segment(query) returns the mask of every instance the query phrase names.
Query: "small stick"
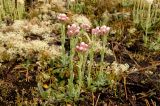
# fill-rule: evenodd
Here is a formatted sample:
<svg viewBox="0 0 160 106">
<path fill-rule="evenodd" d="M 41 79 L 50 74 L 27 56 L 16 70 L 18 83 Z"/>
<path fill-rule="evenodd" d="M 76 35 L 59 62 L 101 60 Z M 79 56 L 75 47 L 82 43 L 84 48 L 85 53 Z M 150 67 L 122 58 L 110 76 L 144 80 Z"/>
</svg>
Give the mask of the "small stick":
<svg viewBox="0 0 160 106">
<path fill-rule="evenodd" d="M 126 98 L 127 101 L 128 99 L 128 97 L 126 85 L 126 77 L 122 77 L 124 78 L 124 87 Z"/>
<path fill-rule="evenodd" d="M 99 93 L 95 106 L 97 106 L 100 95 Z"/>
</svg>

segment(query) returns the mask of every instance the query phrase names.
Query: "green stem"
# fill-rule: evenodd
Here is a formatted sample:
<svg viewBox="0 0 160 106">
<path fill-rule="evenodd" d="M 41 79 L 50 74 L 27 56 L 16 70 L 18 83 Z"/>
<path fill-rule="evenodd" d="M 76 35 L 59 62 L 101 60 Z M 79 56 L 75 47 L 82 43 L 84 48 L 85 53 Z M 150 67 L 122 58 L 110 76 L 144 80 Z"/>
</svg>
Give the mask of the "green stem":
<svg viewBox="0 0 160 106">
<path fill-rule="evenodd" d="M 67 9 L 69 9 L 70 5 L 70 0 L 67 0 Z"/>
<path fill-rule="evenodd" d="M 158 6 L 156 6 L 155 9 L 153 17 L 153 24 L 157 23 L 156 22 L 158 10 Z"/>
<path fill-rule="evenodd" d="M 79 60 L 78 65 L 78 80 L 79 88 L 81 88 L 83 84 L 83 73 L 82 68 L 83 70 L 82 66 L 83 68 L 83 63 L 84 59 L 83 54 L 79 53 L 80 62 Z"/>
<path fill-rule="evenodd" d="M 145 45 L 146 45 L 148 41 L 147 37 L 148 33 L 148 30 L 151 26 L 151 4 L 149 4 L 147 17 L 145 25 L 145 38 L 144 36 L 142 37 L 146 40 L 144 40 Z"/>
<path fill-rule="evenodd" d="M 89 56 L 90 62 L 88 67 L 88 71 L 87 84 L 89 88 L 92 82 L 91 73 L 91 72 L 94 60 L 94 53 L 93 48 L 92 46 L 89 54 Z"/>
<path fill-rule="evenodd" d="M 105 62 L 104 61 L 105 48 L 107 41 L 106 43 L 107 39 L 107 35 L 103 35 L 102 40 L 102 44 L 101 57 L 101 63 Z"/>
<path fill-rule="evenodd" d="M 70 56 L 69 60 L 70 58 L 69 63 L 69 67 L 70 75 L 70 79 L 68 80 L 69 90 L 69 94 L 71 97 L 76 96 L 74 94 L 75 92 L 73 80 L 74 80 L 74 73 L 73 68 L 74 70 L 74 65 L 73 61 L 75 53 L 75 47 L 78 39 L 76 38 L 72 38 L 71 36 L 70 41 Z"/>
<path fill-rule="evenodd" d="M 103 35 L 102 40 L 102 44 L 101 57 L 100 70 L 100 74 L 103 70 L 104 64 L 103 66 L 105 53 L 105 48 L 107 41 L 107 35 Z"/>
<path fill-rule="evenodd" d="M 62 50 L 62 63 L 64 66 L 66 62 L 66 58 L 65 45 L 65 41 L 66 37 L 65 32 L 65 24 L 62 24 L 61 29 L 61 36 Z"/>
<path fill-rule="evenodd" d="M 89 89 L 92 82 L 91 74 L 93 63 L 94 65 L 94 41 L 96 41 L 96 35 L 92 35 L 91 38 L 90 42 L 92 46 L 91 47 L 89 54 L 90 64 L 89 62 L 88 70 L 87 83 Z M 92 41 L 91 42 L 91 40 L 92 40 Z"/>
<path fill-rule="evenodd" d="M 83 60 L 82 71 L 82 75 L 83 77 L 86 69 L 86 65 L 88 54 L 88 53 L 87 51 L 84 55 Z"/>
</svg>

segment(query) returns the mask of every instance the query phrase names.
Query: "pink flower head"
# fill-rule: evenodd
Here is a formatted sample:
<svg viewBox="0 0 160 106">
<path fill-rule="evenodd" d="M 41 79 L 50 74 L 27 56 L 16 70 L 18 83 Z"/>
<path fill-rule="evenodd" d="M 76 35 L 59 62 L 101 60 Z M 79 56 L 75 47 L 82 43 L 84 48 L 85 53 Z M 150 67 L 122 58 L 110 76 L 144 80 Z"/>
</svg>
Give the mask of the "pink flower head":
<svg viewBox="0 0 160 106">
<path fill-rule="evenodd" d="M 83 23 L 79 26 L 86 31 L 89 31 L 90 29 L 90 25 Z"/>
<path fill-rule="evenodd" d="M 66 14 L 59 14 L 57 17 L 57 19 L 63 21 L 67 21 L 69 19 Z"/>
<path fill-rule="evenodd" d="M 87 51 L 89 47 L 88 44 L 84 43 L 86 42 L 81 42 L 80 44 L 76 46 L 76 50 L 80 52 L 86 52 Z"/>
<path fill-rule="evenodd" d="M 67 29 L 68 27 L 67 34 L 69 37 L 77 35 L 80 31 L 80 27 L 75 24 L 71 24 L 73 25 L 68 25 Z"/>
<path fill-rule="evenodd" d="M 103 35 L 109 32 L 110 29 L 111 28 L 104 25 L 100 27 L 100 35 Z"/>
<path fill-rule="evenodd" d="M 94 35 L 99 35 L 100 34 L 100 30 L 99 26 L 97 27 L 91 30 L 93 31 L 91 32 L 93 36 Z"/>
</svg>

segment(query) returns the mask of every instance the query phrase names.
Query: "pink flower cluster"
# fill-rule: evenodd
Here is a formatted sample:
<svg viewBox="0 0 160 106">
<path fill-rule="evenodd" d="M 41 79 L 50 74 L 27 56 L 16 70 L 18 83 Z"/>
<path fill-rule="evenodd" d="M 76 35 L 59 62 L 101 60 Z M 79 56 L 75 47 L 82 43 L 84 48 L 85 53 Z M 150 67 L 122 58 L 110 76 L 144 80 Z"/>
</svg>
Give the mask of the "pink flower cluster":
<svg viewBox="0 0 160 106">
<path fill-rule="evenodd" d="M 98 27 L 94 28 L 93 28 L 91 33 L 93 34 L 91 35 L 99 35 L 100 31 L 99 25 Z"/>
<path fill-rule="evenodd" d="M 93 31 L 91 33 L 94 35 L 104 35 L 110 31 L 110 27 L 108 27 L 104 25 L 100 27 L 99 26 L 91 30 Z"/>
<path fill-rule="evenodd" d="M 83 23 L 79 26 L 83 29 L 83 30 L 88 31 L 90 30 L 91 26 L 87 24 Z"/>
<path fill-rule="evenodd" d="M 72 25 L 68 25 L 67 29 L 68 27 L 67 34 L 70 38 L 71 37 L 77 35 L 80 31 L 80 27 L 79 26 L 75 24 L 70 24 Z"/>
<path fill-rule="evenodd" d="M 81 42 L 80 44 L 76 46 L 76 50 L 80 52 L 86 52 L 87 51 L 89 47 L 88 44 L 84 43 L 86 42 Z"/>
<path fill-rule="evenodd" d="M 69 19 L 66 14 L 59 14 L 57 17 L 57 19 L 63 21 L 67 21 Z"/>
</svg>

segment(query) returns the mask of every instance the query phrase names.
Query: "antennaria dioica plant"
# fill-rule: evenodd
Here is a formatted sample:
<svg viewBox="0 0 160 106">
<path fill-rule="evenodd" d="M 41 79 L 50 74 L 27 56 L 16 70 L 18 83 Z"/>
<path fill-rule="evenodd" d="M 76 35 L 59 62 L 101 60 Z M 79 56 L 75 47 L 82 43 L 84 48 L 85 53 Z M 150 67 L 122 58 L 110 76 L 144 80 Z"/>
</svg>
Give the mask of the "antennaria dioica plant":
<svg viewBox="0 0 160 106">
<path fill-rule="evenodd" d="M 70 9 L 76 13 L 82 13 L 84 10 L 85 6 L 84 2 L 83 2 L 80 0 L 70 1 L 72 0 L 67 0 L 67 8 Z"/>
<path fill-rule="evenodd" d="M 64 82 L 67 85 L 61 85 L 64 87 L 62 92 L 56 89 L 52 88 L 49 86 L 47 90 L 43 92 L 43 89 L 41 89 L 42 84 L 40 82 L 39 85 L 39 90 L 44 98 L 52 98 L 52 99 L 57 97 L 56 95 L 62 95 L 62 97 L 59 97 L 60 99 L 64 98 L 70 100 L 79 100 L 80 95 L 84 89 L 84 88 L 88 88 L 88 90 L 94 91 L 102 86 L 104 86 L 109 83 L 107 82 L 108 78 L 107 77 L 108 73 L 106 73 L 106 65 L 104 65 L 104 58 L 106 54 L 107 38 L 110 28 L 111 27 L 106 27 L 104 24 L 103 26 L 94 28 L 95 31 L 92 31 L 90 25 L 86 23 L 81 23 L 80 27 L 78 23 L 72 24 L 67 26 L 67 22 L 68 18 L 65 14 L 59 14 L 57 18 L 62 22 L 61 24 L 61 28 L 60 33 L 61 31 L 61 37 L 62 55 L 61 57 L 62 65 L 61 69 L 58 74 L 63 72 L 62 71 L 67 73 L 67 76 Z M 101 47 L 97 49 L 98 51 L 101 55 L 101 61 L 96 63 L 94 59 L 95 50 L 97 46 L 95 42 L 99 42 L 100 46 L 98 47 Z M 66 40 L 64 39 L 68 38 L 70 42 L 70 47 L 69 51 L 66 51 L 64 44 L 65 44 Z M 93 68 L 95 64 L 94 63 L 98 64 L 96 65 L 99 67 Z M 62 78 L 63 76 L 59 80 L 64 80 Z M 53 68 L 53 71 L 57 70 Z M 100 38 L 102 39 L 100 41 L 99 37 Z M 57 80 L 59 81 L 58 77 Z M 76 44 L 79 43 L 79 45 Z M 65 53 L 68 52 L 68 54 Z M 67 58 L 62 58 L 65 57 Z M 54 76 L 54 72 L 53 73 Z"/>
<path fill-rule="evenodd" d="M 0 15 L 0 21 L 2 21 L 2 19 L 8 17 L 12 19 L 22 19 L 24 17 L 25 9 L 25 1 L 23 0 L 0 0 L 0 12 L 1 10 Z"/>
<path fill-rule="evenodd" d="M 120 1 L 122 5 L 122 6 L 126 7 L 132 5 L 133 1 L 134 0 L 122 0 Z"/>
<path fill-rule="evenodd" d="M 152 30 L 153 28 L 160 19 L 158 17 L 158 6 L 157 4 L 153 4 L 153 0 L 152 2 L 144 2 L 144 0 L 136 0 L 134 1 L 133 14 L 133 21 L 136 25 L 140 25 L 143 30 L 144 30 L 145 34 L 143 36 L 144 44 L 146 45 L 148 42 L 148 35 L 152 33 Z"/>
</svg>

